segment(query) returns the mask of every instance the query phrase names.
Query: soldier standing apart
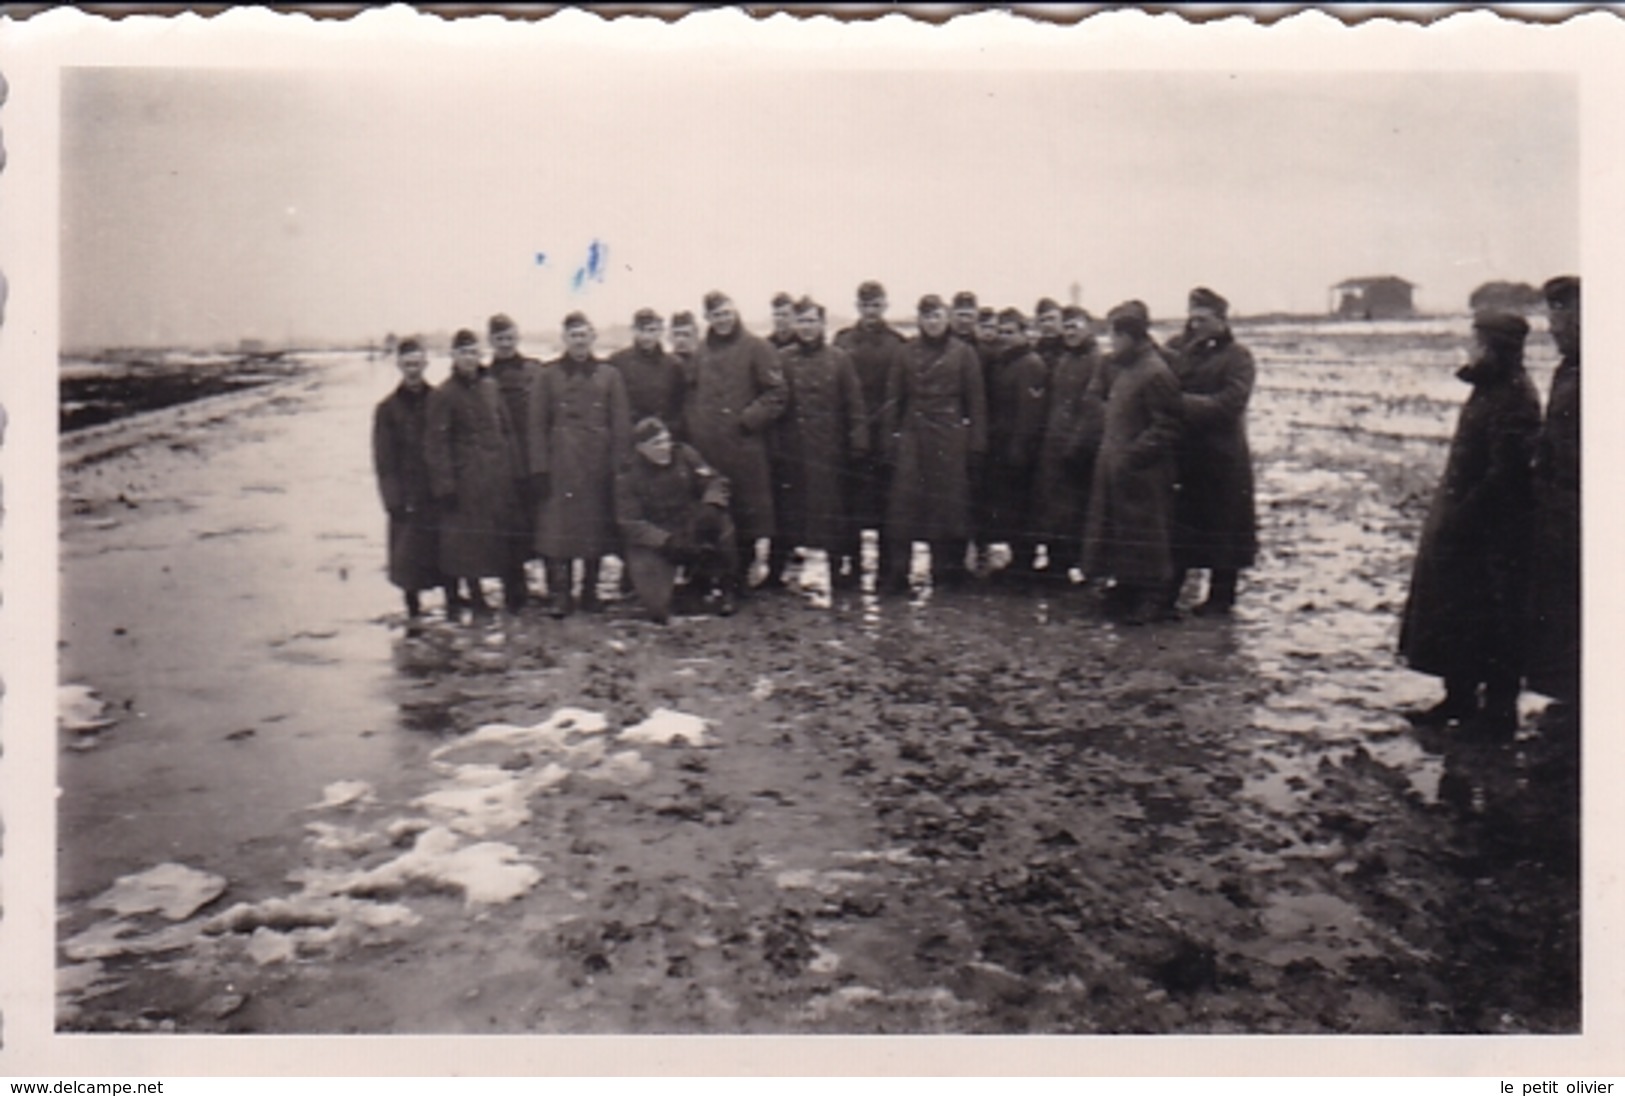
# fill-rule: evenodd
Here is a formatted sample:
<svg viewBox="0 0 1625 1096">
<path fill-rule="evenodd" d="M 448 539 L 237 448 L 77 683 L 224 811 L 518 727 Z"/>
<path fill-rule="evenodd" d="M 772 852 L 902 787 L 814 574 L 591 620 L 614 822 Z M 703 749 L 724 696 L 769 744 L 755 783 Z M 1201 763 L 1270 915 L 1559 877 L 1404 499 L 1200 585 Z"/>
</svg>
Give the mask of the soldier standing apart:
<svg viewBox="0 0 1625 1096">
<path fill-rule="evenodd" d="M 1134 299 L 1114 307 L 1107 316 L 1112 349 L 1091 384 L 1090 395 L 1104 400 L 1103 432 L 1089 502 L 1084 569 L 1091 579 L 1113 579 L 1106 603 L 1107 612 L 1127 624 L 1141 625 L 1160 617 L 1174 569 L 1170 541 L 1181 408 L 1179 383 L 1149 337 L 1149 315 L 1144 303 Z"/>
<path fill-rule="evenodd" d="M 408 616 L 415 619 L 421 615 L 419 591 L 445 585 L 447 617 L 455 614 L 455 590 L 439 571 L 438 523 L 426 454 L 427 415 L 430 387 L 425 380 L 426 354 L 416 338 L 401 339 L 396 350 L 401 380 L 396 389 L 375 407 L 372 438 L 373 461 L 379 492 L 388 516 L 388 580 L 402 591 Z"/>
<path fill-rule="evenodd" d="M 472 330 L 462 329 L 454 335 L 452 376 L 431 392 L 428 403 L 426 453 L 432 489 L 440 516 L 440 567 L 447 576 L 466 585 L 469 605 L 476 616 L 489 614 L 480 580 L 512 574 L 512 554 L 508 536 L 520 521 L 522 469 L 517 432 L 495 381 L 481 370 L 478 339 Z"/>
<path fill-rule="evenodd" d="M 1047 413 L 1048 389 L 1048 366 L 1029 345 L 1025 319 L 1018 309 L 1008 308 L 999 314 L 999 353 L 989 391 L 987 484 L 988 498 L 986 536 L 989 543 L 1007 543 L 1012 557 L 1005 575 L 1024 584 L 1033 578 L 1038 541 L 1032 504 L 1036 469 Z"/>
<path fill-rule="evenodd" d="M 778 531 L 771 559 L 784 560 L 790 547 L 821 549 L 827 553 L 832 588 L 853 588 L 861 582 L 860 538 L 845 496 L 849 462 L 867 452 L 868 438 L 864 399 L 851 356 L 826 342 L 824 307 L 804 297 L 794 306 L 798 345 L 781 353 L 789 395 L 787 410 L 776 425 L 786 488 L 783 509 L 775 508 Z M 770 571 L 767 581 L 783 585 L 783 571 Z"/>
<path fill-rule="evenodd" d="M 596 334 L 586 315 L 573 311 L 563 322 L 565 354 L 547 366 L 531 401 L 529 418 L 531 495 L 539 501 L 536 522 L 536 546 L 547 568 L 550 615 L 560 619 L 573 611 L 572 574 L 574 560 L 583 561 L 580 607 L 590 612 L 599 608 L 598 583 L 602 556 L 618 549 L 614 495 L 615 477 L 630 453 L 630 427 L 625 389 L 619 372 L 592 354 Z"/>
<path fill-rule="evenodd" d="M 1580 439 L 1580 359 L 1581 341 L 1580 282 L 1576 276 L 1563 276 L 1549 280 L 1543 288 L 1548 310 L 1549 328 L 1561 357 L 1551 383 L 1543 429 L 1537 446 L 1534 467 L 1534 488 L 1536 500 L 1529 655 L 1526 684 L 1558 702 L 1550 717 L 1572 716 L 1580 691 L 1581 576 L 1580 519 L 1581 492 Z"/>
<path fill-rule="evenodd" d="M 728 510 L 729 488 L 727 480 L 706 464 L 693 447 L 675 442 L 665 424 L 653 416 L 639 421 L 634 432 L 634 457 L 616 479 L 616 508 L 621 537 L 626 546 L 626 563 L 637 595 L 656 623 L 668 621 L 678 567 L 685 567 L 693 584 L 714 584 L 720 591 L 717 611 L 724 616 L 733 614 L 738 573 L 736 536 Z"/>
<path fill-rule="evenodd" d="M 1168 593 L 1167 606 L 1175 606 L 1189 569 L 1206 567 L 1211 572 L 1207 597 L 1194 611 L 1199 615 L 1226 615 L 1234 608 L 1240 570 L 1255 563 L 1257 544 L 1253 470 L 1246 430 L 1246 411 L 1255 380 L 1255 362 L 1250 352 L 1235 340 L 1227 322 L 1228 301 L 1211 290 L 1202 286 L 1190 292 L 1185 330 L 1169 342 L 1167 356 L 1182 389 L 1183 432 L 1179 452 L 1179 481 L 1175 517 L 1175 574 Z"/>
<path fill-rule="evenodd" d="M 738 537 L 739 594 L 744 595 L 749 568 L 755 562 L 757 541 L 774 533 L 774 509 L 767 437 L 771 426 L 784 412 L 789 395 L 778 355 L 766 341 L 744 330 L 732 299 L 715 290 L 704 297 L 709 330 L 694 359 L 684 412 L 689 441 L 730 482 L 732 510 Z"/>
<path fill-rule="evenodd" d="M 1411 669 L 1443 678 L 1447 696 L 1437 706 L 1407 715 L 1417 726 L 1440 726 L 1460 720 L 1470 734 L 1509 739 L 1516 729 L 1527 606 L 1527 576 L 1533 503 L 1531 462 L 1541 427 L 1539 397 L 1522 364 L 1528 322 L 1511 313 L 1485 312 L 1474 318 L 1475 351 L 1472 362 L 1456 375 L 1473 387 L 1458 419 L 1442 478 L 1424 522 L 1400 633 L 1399 651 Z"/>
<path fill-rule="evenodd" d="M 1098 394 L 1091 396 L 1089 390 L 1100 363 L 1100 355 L 1092 333 L 1090 316 L 1081 308 L 1069 305 L 1062 313 L 1063 350 L 1050 375 L 1048 408 L 1034 489 L 1037 531 L 1047 547 L 1048 565 L 1043 575 L 1054 584 L 1067 586 L 1070 569 L 1081 566 L 1083 535 L 1094 464 L 1103 425 L 1103 406 Z"/>
<path fill-rule="evenodd" d="M 890 476 L 885 462 L 886 392 L 890 375 L 900 364 L 905 337 L 884 320 L 888 300 L 882 284 L 867 280 L 858 287 L 856 303 L 860 318 L 856 324 L 837 333 L 834 344 L 851 356 L 861 388 L 866 419 L 867 444 L 861 455 L 854 456 L 848 467 L 847 499 L 852 511 L 856 534 L 861 537 L 862 530 L 874 530 L 878 539 L 877 577 L 888 574 L 888 544 L 883 531 Z"/>
<path fill-rule="evenodd" d="M 912 544 L 917 540 L 929 543 L 933 584 L 961 585 L 965 576 L 965 547 L 970 528 L 973 474 L 987 446 L 985 392 L 979 364 L 972 348 L 948 333 L 948 313 L 939 296 L 923 296 L 918 305 L 919 336 L 904 346 L 900 366 L 891 376 L 886 401 L 889 417 L 888 440 L 895 448 L 886 534 L 891 546 L 883 592 L 906 595 Z"/>
<path fill-rule="evenodd" d="M 616 352 L 608 360 L 621 376 L 626 393 L 631 421 L 635 423 L 649 417 L 659 418 L 663 424 L 675 423 L 680 414 L 684 381 L 679 363 L 661 346 L 665 323 L 659 314 L 648 308 L 641 308 L 633 316 L 633 345 Z"/>
<path fill-rule="evenodd" d="M 515 430 L 520 452 L 521 468 L 528 466 L 527 440 L 524 427 L 527 420 L 530 394 L 541 372 L 541 363 L 518 353 L 520 335 L 514 320 L 500 312 L 488 319 L 488 340 L 493 351 L 489 371 L 501 395 Z M 515 513 L 515 524 L 506 532 L 511 555 L 509 567 L 502 577 L 505 607 L 514 614 L 523 609 L 528 594 L 525 567 L 527 561 L 534 556 L 534 534 L 532 509 L 529 505 L 519 507 Z"/>
</svg>

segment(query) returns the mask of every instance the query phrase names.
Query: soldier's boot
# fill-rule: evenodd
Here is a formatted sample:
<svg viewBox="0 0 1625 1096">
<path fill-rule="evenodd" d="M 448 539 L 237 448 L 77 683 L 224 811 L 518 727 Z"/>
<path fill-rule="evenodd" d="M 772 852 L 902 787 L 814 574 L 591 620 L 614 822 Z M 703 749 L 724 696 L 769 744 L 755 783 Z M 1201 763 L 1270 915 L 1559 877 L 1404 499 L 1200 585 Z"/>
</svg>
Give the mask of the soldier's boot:
<svg viewBox="0 0 1625 1096">
<path fill-rule="evenodd" d="M 940 589 L 957 590 L 965 588 L 969 575 L 965 561 L 965 545 L 958 541 L 937 541 L 930 544 L 931 570 L 933 586 Z"/>
<path fill-rule="evenodd" d="M 1509 680 L 1499 677 L 1490 680 L 1486 685 L 1483 708 L 1474 716 L 1464 721 L 1462 728 L 1464 734 L 1488 740 L 1507 741 L 1515 736 L 1519 723 L 1517 703 L 1519 691 L 1516 677 Z"/>
<path fill-rule="evenodd" d="M 767 566 L 767 574 L 758 587 L 765 591 L 783 590 L 786 586 L 786 578 L 793 547 L 787 538 L 776 536 L 770 539 Z"/>
<path fill-rule="evenodd" d="M 480 578 L 470 578 L 465 580 L 467 588 L 467 594 L 466 603 L 469 608 L 474 619 L 481 619 L 489 617 L 492 612 L 491 606 L 486 601 Z"/>
<path fill-rule="evenodd" d="M 419 618 L 422 614 L 420 597 L 416 590 L 406 590 L 404 594 L 404 601 L 407 614 L 410 619 Z"/>
<path fill-rule="evenodd" d="M 1213 569 L 1210 575 L 1209 591 L 1207 597 L 1195 610 L 1198 615 L 1209 616 L 1219 616 L 1228 615 L 1234 609 L 1239 579 L 1239 571 L 1234 569 Z"/>
<path fill-rule="evenodd" d="M 528 594 L 526 574 L 523 562 L 513 565 L 502 578 L 504 597 L 504 608 L 511 613 L 520 613 L 526 604 Z"/>
<path fill-rule="evenodd" d="M 1167 611 L 1176 611 L 1189 572 L 1187 568 L 1177 567 L 1172 578 L 1166 586 L 1162 607 Z"/>
<path fill-rule="evenodd" d="M 559 561 L 550 559 L 545 562 L 548 590 L 548 614 L 555 619 L 562 619 L 570 614 L 574 607 L 571 589 L 571 564 L 569 560 Z"/>
<path fill-rule="evenodd" d="M 1405 716 L 1412 725 L 1421 728 L 1436 728 L 1471 718 L 1477 714 L 1478 708 L 1476 682 L 1463 678 L 1445 678 L 1446 696 L 1442 701 L 1430 708 L 1405 712 Z"/>
<path fill-rule="evenodd" d="M 851 590 L 860 588 L 862 575 L 862 563 L 861 542 L 849 541 L 838 551 L 831 551 L 828 555 L 829 562 L 830 582 L 832 590 Z M 843 562 L 847 565 L 843 571 Z"/>
<path fill-rule="evenodd" d="M 582 610 L 588 612 L 597 612 L 602 604 L 598 590 L 601 568 L 601 558 L 584 560 L 583 567 L 582 591 L 579 603 Z"/>
</svg>

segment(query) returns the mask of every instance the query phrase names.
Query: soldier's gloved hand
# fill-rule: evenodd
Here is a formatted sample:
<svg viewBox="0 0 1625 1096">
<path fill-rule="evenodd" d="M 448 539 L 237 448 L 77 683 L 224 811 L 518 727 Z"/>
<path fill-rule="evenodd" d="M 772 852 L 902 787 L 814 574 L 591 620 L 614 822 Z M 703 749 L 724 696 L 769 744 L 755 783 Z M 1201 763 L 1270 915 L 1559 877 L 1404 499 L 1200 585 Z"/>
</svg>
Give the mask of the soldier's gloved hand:
<svg viewBox="0 0 1625 1096">
<path fill-rule="evenodd" d="M 706 505 L 701 508 L 701 512 L 695 522 L 694 533 L 700 542 L 714 544 L 720 540 L 723 529 L 724 508 L 714 505 Z"/>
</svg>

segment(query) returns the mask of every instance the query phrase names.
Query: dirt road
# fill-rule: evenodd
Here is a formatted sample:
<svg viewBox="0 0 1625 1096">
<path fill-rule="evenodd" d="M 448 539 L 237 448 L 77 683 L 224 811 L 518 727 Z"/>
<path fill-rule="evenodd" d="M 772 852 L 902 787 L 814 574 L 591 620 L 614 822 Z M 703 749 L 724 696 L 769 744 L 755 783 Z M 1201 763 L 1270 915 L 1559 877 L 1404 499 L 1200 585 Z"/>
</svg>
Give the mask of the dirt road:
<svg viewBox="0 0 1625 1096">
<path fill-rule="evenodd" d="M 1281 327 L 1242 333 L 1262 362 L 1252 418 L 1265 554 L 1234 619 L 1117 630 L 1080 596 L 1046 599 L 982 590 L 906 603 L 822 591 L 750 599 L 737 617 L 646 624 L 624 607 L 556 623 L 537 614 L 407 634 L 382 570 L 382 525 L 366 454 L 369 408 L 393 384 L 388 363 L 331 354 L 296 381 L 119 424 L 64 448 L 62 676 L 97 689 L 112 726 L 62 733 L 60 1026 L 71 1029 L 266 1032 L 1570 1032 L 1579 1028 L 1577 743 L 1541 724 L 1532 696 L 1518 742 L 1494 746 L 1415 736 L 1397 712 L 1436 695 L 1436 683 L 1397 667 L 1391 651 L 1417 528 L 1465 387 L 1449 378 L 1459 340 L 1442 327 L 1364 333 Z M 167 863 L 193 869 L 112 892 L 114 881 Z"/>
</svg>

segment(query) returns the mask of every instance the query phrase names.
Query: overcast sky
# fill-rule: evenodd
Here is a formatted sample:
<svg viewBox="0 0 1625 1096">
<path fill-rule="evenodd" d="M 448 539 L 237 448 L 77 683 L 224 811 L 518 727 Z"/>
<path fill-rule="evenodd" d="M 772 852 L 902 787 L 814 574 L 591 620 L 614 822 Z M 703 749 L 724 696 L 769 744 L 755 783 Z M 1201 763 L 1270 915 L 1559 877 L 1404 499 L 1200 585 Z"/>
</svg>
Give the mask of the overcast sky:
<svg viewBox="0 0 1625 1096">
<path fill-rule="evenodd" d="M 754 322 L 775 290 L 812 294 L 845 314 L 859 280 L 881 278 L 897 315 L 909 315 L 920 293 L 975 289 L 987 303 L 1028 308 L 1042 294 L 1065 300 L 1074 282 L 1091 311 L 1137 296 L 1163 316 L 1179 311 L 1191 285 L 1210 284 L 1241 313 L 1324 310 L 1329 285 L 1348 276 L 1392 273 L 1416 282 L 1422 309 L 1459 312 L 1472 288 L 1488 279 L 1539 280 L 1578 268 L 1578 105 L 1575 79 L 1562 74 L 1313 74 L 787 71 L 612 61 L 596 66 L 487 67 L 468 56 L 441 68 L 323 72 L 111 68 L 67 70 L 62 83 L 62 337 L 66 347 L 259 339 L 350 339 L 482 325 L 492 311 L 509 311 L 527 332 L 551 334 L 567 310 L 580 306 L 606 327 L 640 307 L 695 308 L 708 288 L 729 290 Z M 607 250 L 600 276 L 573 284 L 595 240 Z"/>
</svg>

